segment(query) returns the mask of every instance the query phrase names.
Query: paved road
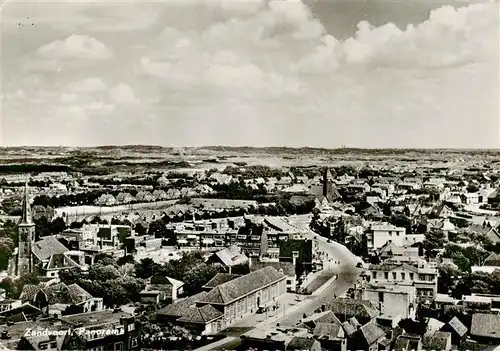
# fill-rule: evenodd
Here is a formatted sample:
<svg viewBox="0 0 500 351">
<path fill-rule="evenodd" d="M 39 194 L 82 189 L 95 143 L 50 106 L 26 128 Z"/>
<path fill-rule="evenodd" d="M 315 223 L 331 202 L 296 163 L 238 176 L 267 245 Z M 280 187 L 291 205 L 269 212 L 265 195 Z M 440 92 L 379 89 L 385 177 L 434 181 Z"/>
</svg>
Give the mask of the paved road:
<svg viewBox="0 0 500 351">
<path fill-rule="evenodd" d="M 290 224 L 297 226 L 306 232 L 306 236 L 312 238 L 317 242 L 319 250 L 325 252 L 334 260 L 340 261 L 339 265 L 331 263 L 329 267 L 325 267 L 325 274 L 337 274 L 339 278 L 322 291 L 318 296 L 305 306 L 277 321 L 283 325 L 293 325 L 299 322 L 305 312 L 308 316 L 327 301 L 331 300 L 336 296 L 340 296 L 355 284 L 357 278 L 362 270 L 355 267 L 362 260 L 350 252 L 346 247 L 333 241 L 329 243 L 326 239 L 317 235 L 309 229 L 310 216 L 295 216 L 290 219 Z"/>
</svg>

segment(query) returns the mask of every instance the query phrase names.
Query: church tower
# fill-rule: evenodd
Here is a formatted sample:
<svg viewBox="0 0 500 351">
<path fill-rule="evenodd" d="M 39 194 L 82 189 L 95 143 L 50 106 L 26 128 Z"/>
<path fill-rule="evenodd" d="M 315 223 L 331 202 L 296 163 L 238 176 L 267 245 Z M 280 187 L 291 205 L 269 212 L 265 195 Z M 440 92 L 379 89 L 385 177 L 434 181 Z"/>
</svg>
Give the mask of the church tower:
<svg viewBox="0 0 500 351">
<path fill-rule="evenodd" d="M 34 272 L 32 251 L 35 240 L 35 225 L 32 219 L 31 206 L 30 207 L 28 188 L 28 182 L 25 183 L 24 195 L 22 205 L 22 217 L 18 227 L 18 236 L 19 240 L 18 247 L 18 255 L 16 271 L 17 275 L 20 276 L 24 274 Z"/>
</svg>

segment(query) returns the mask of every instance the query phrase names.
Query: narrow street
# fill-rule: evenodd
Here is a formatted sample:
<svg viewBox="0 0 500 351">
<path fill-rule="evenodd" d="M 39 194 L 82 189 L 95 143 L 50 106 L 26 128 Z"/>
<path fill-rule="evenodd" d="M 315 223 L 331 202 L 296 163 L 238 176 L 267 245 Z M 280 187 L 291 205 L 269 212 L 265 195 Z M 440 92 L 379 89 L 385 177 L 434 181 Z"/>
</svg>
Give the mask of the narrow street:
<svg viewBox="0 0 500 351">
<path fill-rule="evenodd" d="M 328 255 L 331 260 L 330 262 L 325 262 L 322 274 L 332 276 L 337 274 L 337 279 L 320 288 L 321 292 L 315 296 L 306 296 L 302 306 L 294 309 L 279 319 L 274 319 L 271 324 L 267 319 L 253 325 L 255 329 L 267 325 L 275 325 L 279 323 L 284 326 L 293 326 L 300 322 L 303 317 L 304 313 L 309 316 L 316 310 L 320 308 L 325 303 L 345 293 L 349 288 L 353 287 L 362 269 L 356 267 L 358 263 L 363 262 L 360 258 L 351 253 L 345 246 L 333 241 L 330 242 L 326 239 L 314 233 L 309 227 L 311 215 L 300 215 L 288 217 L 288 223 L 300 229 L 308 239 L 314 240 L 317 244 L 318 250 Z M 233 337 L 228 337 L 213 345 L 207 345 L 197 350 L 202 351 L 223 349 L 225 345 L 237 342 L 237 338 Z"/>
<path fill-rule="evenodd" d="M 334 298 L 334 296 L 339 296 L 346 292 L 349 288 L 353 287 L 361 271 L 356 265 L 363 260 L 354 255 L 343 245 L 332 241 L 330 242 L 326 239 L 314 233 L 309 227 L 311 215 L 304 215 L 302 216 L 293 216 L 289 218 L 289 223 L 306 232 L 306 237 L 313 239 L 317 243 L 319 251 L 326 253 L 331 260 L 324 268 L 325 274 L 333 273 L 337 275 L 337 279 L 322 291 L 316 298 L 311 300 L 308 304 L 281 319 L 277 321 L 281 324 L 291 326 L 299 322 L 303 317 L 304 312 L 308 315 L 312 314 L 316 309 L 321 308 L 322 304 Z M 339 264 L 333 263 L 340 260 Z"/>
</svg>

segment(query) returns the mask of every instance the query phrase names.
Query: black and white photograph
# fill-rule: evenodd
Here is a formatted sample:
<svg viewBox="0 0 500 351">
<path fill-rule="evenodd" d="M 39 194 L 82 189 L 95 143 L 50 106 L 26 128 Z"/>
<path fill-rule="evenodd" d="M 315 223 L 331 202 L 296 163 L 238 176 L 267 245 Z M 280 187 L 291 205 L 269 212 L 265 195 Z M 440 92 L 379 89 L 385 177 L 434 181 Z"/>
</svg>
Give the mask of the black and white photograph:
<svg viewBox="0 0 500 351">
<path fill-rule="evenodd" d="M 500 351 L 500 1 L 489 0 L 0 0 L 0 350 L 173 351 L 383 351 Z"/>
</svg>

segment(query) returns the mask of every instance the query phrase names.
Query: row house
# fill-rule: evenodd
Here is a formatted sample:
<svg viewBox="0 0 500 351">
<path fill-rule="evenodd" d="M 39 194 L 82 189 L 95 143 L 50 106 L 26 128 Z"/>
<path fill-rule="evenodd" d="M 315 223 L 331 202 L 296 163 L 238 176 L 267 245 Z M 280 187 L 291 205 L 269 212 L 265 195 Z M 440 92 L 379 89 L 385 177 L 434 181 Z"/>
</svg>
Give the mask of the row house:
<svg viewBox="0 0 500 351">
<path fill-rule="evenodd" d="M 433 300 L 437 293 L 437 285 L 438 271 L 434 268 L 430 268 L 426 265 L 422 263 L 417 266 L 404 263 L 402 264 L 385 263 L 378 265 L 370 265 L 368 272 L 369 281 L 375 284 L 388 285 L 396 284 L 401 285 L 410 285 L 415 287 L 417 298 L 424 299 Z"/>
<path fill-rule="evenodd" d="M 116 199 L 113 195 L 109 194 L 102 194 L 99 198 L 95 200 L 95 205 L 100 206 L 113 206 L 117 203 Z"/>
</svg>

